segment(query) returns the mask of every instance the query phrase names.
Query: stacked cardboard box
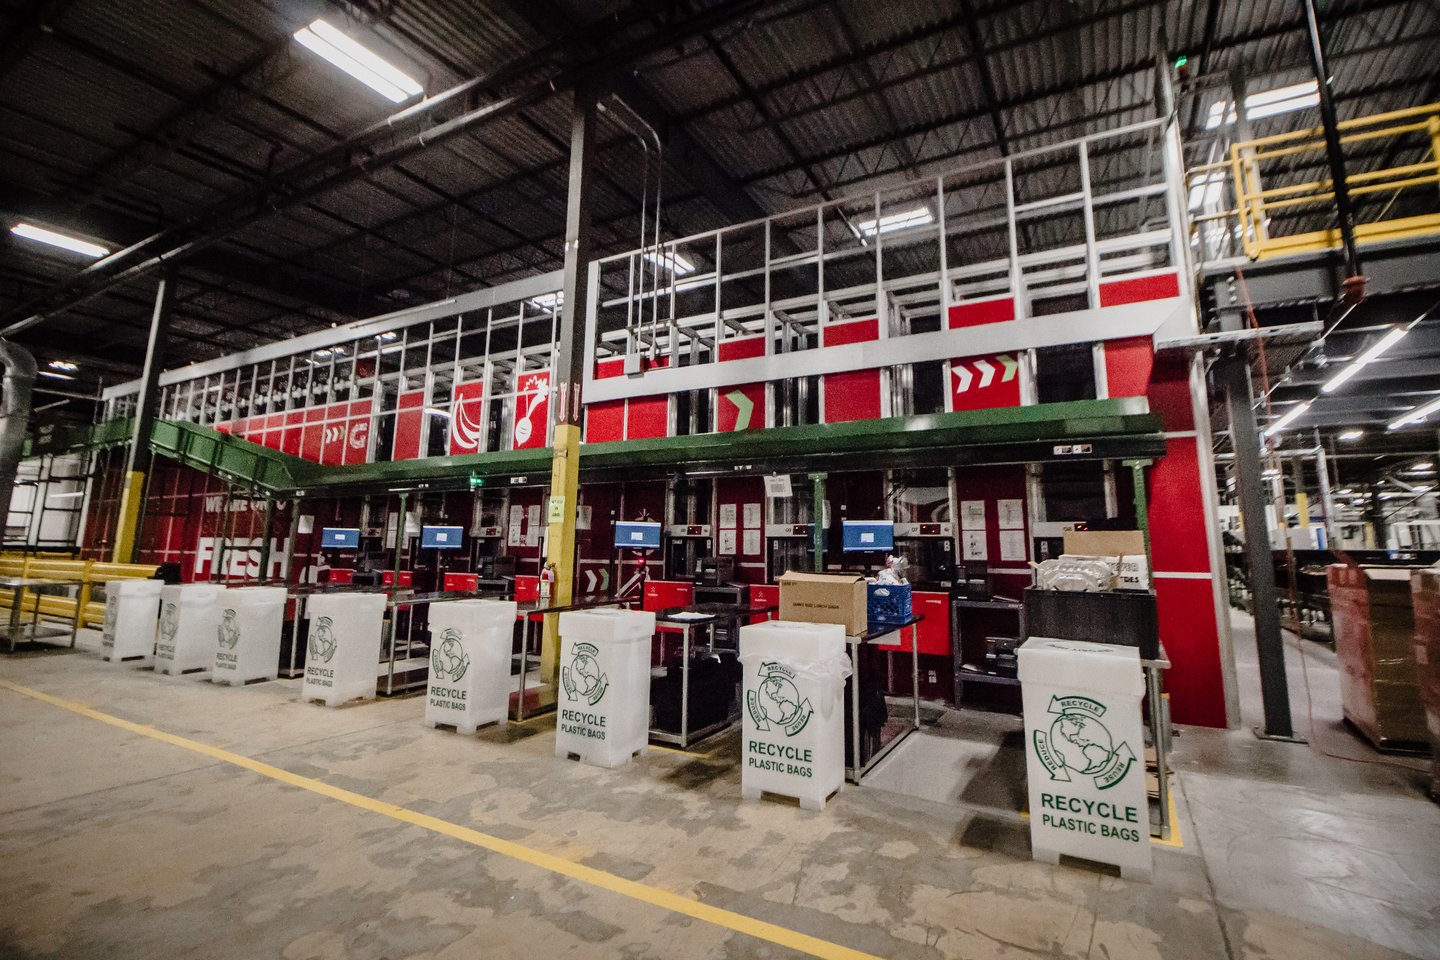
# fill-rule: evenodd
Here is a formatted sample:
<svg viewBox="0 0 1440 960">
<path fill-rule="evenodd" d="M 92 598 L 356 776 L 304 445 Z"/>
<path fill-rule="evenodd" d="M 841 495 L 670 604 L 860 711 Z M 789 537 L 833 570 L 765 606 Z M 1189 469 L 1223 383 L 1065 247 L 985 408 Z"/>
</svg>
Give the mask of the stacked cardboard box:
<svg viewBox="0 0 1440 960">
<path fill-rule="evenodd" d="M 1431 796 L 1440 801 L 1440 571 L 1432 568 L 1413 572 L 1411 580 L 1411 590 L 1415 620 L 1415 647 L 1414 652 L 1420 696 L 1424 708 L 1431 741 L 1432 761 Z"/>
<path fill-rule="evenodd" d="M 1417 680 L 1415 654 L 1415 619 L 1409 584 L 1413 567 L 1369 567 L 1335 564 L 1327 569 L 1337 656 L 1341 671 L 1341 697 L 1344 716 L 1380 749 L 1412 749 L 1428 740 Z"/>
</svg>

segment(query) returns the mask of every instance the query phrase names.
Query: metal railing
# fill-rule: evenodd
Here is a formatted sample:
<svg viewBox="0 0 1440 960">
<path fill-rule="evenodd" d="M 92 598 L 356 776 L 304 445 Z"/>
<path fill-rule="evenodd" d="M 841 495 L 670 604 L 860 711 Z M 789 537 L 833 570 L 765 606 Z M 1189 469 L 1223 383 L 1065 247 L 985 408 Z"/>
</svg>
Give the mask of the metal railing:
<svg viewBox="0 0 1440 960">
<path fill-rule="evenodd" d="M 1342 235 L 1335 214 L 1335 189 L 1331 179 L 1298 179 L 1310 166 L 1323 165 L 1326 149 L 1323 128 L 1316 127 L 1231 143 L 1224 159 L 1192 167 L 1186 174 L 1191 193 L 1192 228 L 1202 261 L 1208 262 L 1239 254 L 1253 260 L 1339 249 Z M 1340 139 L 1351 172 L 1345 182 L 1357 210 L 1356 243 L 1369 244 L 1440 235 L 1440 104 L 1432 104 L 1347 120 L 1339 123 Z M 1412 162 L 1396 163 L 1406 151 L 1416 156 Z"/>
</svg>

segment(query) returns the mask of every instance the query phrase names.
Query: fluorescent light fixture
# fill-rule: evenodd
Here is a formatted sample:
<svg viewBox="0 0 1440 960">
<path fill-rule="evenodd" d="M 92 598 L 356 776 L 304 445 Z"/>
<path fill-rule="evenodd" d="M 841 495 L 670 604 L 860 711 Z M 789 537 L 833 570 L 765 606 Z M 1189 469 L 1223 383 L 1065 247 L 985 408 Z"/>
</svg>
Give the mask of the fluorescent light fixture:
<svg viewBox="0 0 1440 960">
<path fill-rule="evenodd" d="M 1337 439 L 1343 442 L 1351 442 L 1364 436 L 1364 431 L 1360 429 L 1349 429 L 1339 434 Z"/>
<path fill-rule="evenodd" d="M 1283 86 L 1247 95 L 1245 99 L 1245 112 L 1248 119 L 1257 120 L 1318 105 L 1319 101 L 1318 85 L 1314 79 L 1305 82 Z M 1233 102 L 1223 99 L 1212 105 L 1207 116 L 1206 129 L 1214 130 L 1223 124 L 1233 123 L 1236 119 Z"/>
<path fill-rule="evenodd" d="M 1413 409 L 1393 420 L 1387 426 L 1387 430 L 1396 430 L 1414 423 L 1423 422 L 1432 414 L 1440 410 L 1440 397 L 1437 398 Z"/>
<path fill-rule="evenodd" d="M 107 248 L 81 239 L 21 221 L 10 229 L 12 234 L 94 258 L 102 257 L 110 253 Z"/>
<path fill-rule="evenodd" d="M 646 252 L 645 258 L 670 272 L 676 276 L 683 276 L 695 272 L 696 266 L 677 251 L 672 250 L 660 253 Z"/>
<path fill-rule="evenodd" d="M 1410 469 L 1411 473 L 1427 473 L 1435 471 L 1435 465 L 1431 462 L 1424 462 L 1413 465 Z"/>
<path fill-rule="evenodd" d="M 395 341 L 398 337 L 397 333 L 393 331 L 387 331 L 376 336 L 376 339 L 387 343 Z"/>
<path fill-rule="evenodd" d="M 293 36 L 299 43 L 396 104 L 423 93 L 423 89 L 417 81 L 322 18 L 297 31 Z"/>
<path fill-rule="evenodd" d="M 1332 393 L 1354 376 L 1364 367 L 1376 359 L 1406 335 L 1408 327 L 1393 327 L 1382 337 L 1354 359 L 1343 369 L 1322 386 L 1323 393 Z"/>
<path fill-rule="evenodd" d="M 1280 472 L 1275 469 L 1269 469 L 1262 471 L 1262 479 L 1274 479 L 1280 477 Z"/>
<path fill-rule="evenodd" d="M 1266 429 L 1263 435 L 1268 438 L 1283 430 L 1310 409 L 1311 401 L 1307 401 L 1292 408 Z"/>
<path fill-rule="evenodd" d="M 530 299 L 530 303 L 539 309 L 553 312 L 559 309 L 563 304 L 563 291 L 556 291 L 556 292 L 535 297 Z"/>
<path fill-rule="evenodd" d="M 48 370 L 41 370 L 37 372 L 39 376 L 68 381 L 73 381 L 77 378 L 71 375 Z"/>
<path fill-rule="evenodd" d="M 449 419 L 452 415 L 447 411 L 436 408 L 427 407 L 424 411 L 426 414 Z"/>
<path fill-rule="evenodd" d="M 53 360 L 48 363 L 48 368 L 62 372 L 76 372 L 78 369 L 78 365 L 71 361 L 59 360 Z"/>
<path fill-rule="evenodd" d="M 862 237 L 871 237 L 934 223 L 934 215 L 928 207 L 923 206 L 911 210 L 885 215 L 876 219 L 857 221 L 856 226 Z"/>
<path fill-rule="evenodd" d="M 1226 180 L 1225 174 L 1220 171 L 1212 171 L 1199 178 L 1192 180 L 1190 186 L 1188 208 L 1192 211 L 1198 211 L 1208 207 L 1218 206 L 1221 201 Z"/>
<path fill-rule="evenodd" d="M 84 491 L 80 491 L 78 492 L 74 492 L 54 494 L 50 495 L 46 500 L 51 500 L 74 499 L 84 497 Z"/>
</svg>

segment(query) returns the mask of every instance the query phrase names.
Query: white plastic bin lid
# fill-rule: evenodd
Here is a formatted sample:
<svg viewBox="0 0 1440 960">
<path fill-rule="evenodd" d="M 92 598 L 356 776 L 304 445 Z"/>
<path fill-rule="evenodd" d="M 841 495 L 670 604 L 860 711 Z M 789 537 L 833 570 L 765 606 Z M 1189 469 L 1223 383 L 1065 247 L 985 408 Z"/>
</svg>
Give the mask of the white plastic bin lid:
<svg viewBox="0 0 1440 960">
<path fill-rule="evenodd" d="M 655 632 L 655 613 L 650 611 L 639 611 L 611 608 L 599 608 L 588 610 L 563 612 L 559 614 L 559 635 L 567 641 L 626 641 L 649 640 Z"/>
<path fill-rule="evenodd" d="M 311 616 L 342 616 L 363 617 L 380 615 L 386 603 L 386 594 L 378 592 L 347 592 L 342 594 L 317 594 L 310 597 L 307 612 Z"/>
<path fill-rule="evenodd" d="M 431 605 L 430 612 L 432 619 L 437 613 L 447 619 L 451 615 L 466 618 L 479 630 L 512 623 L 516 620 L 518 612 L 518 604 L 514 601 L 472 598 L 468 599 L 438 602 Z"/>
<path fill-rule="evenodd" d="M 1145 688 L 1137 647 L 1031 636 L 1018 650 L 1018 675 L 1021 682 L 1105 693 L 1141 696 Z"/>
<path fill-rule="evenodd" d="M 286 587 L 281 586 L 250 586 L 246 587 L 225 587 L 221 598 L 222 602 L 231 605 L 264 605 L 284 603 L 287 593 Z"/>
<path fill-rule="evenodd" d="M 741 626 L 739 647 L 742 659 L 752 655 L 786 660 L 822 661 L 845 655 L 846 646 L 844 626 L 840 624 L 827 624 L 796 621 L 774 620 L 760 623 Z"/>
<path fill-rule="evenodd" d="M 218 599 L 221 589 L 218 585 L 212 583 L 168 584 L 161 591 L 161 597 L 168 602 L 177 602 L 185 604 L 209 604 L 214 602 Z"/>
<path fill-rule="evenodd" d="M 117 596 L 134 597 L 158 597 L 164 584 L 162 581 L 153 579 L 132 579 L 128 580 L 116 580 L 107 582 L 106 587 L 107 595 L 112 592 Z"/>
</svg>

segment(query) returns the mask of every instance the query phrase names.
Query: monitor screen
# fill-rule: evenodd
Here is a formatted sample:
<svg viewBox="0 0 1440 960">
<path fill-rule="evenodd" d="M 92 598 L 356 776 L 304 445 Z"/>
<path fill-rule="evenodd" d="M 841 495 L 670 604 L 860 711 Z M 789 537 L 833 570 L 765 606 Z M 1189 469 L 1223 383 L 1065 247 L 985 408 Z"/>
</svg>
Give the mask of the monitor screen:
<svg viewBox="0 0 1440 960">
<path fill-rule="evenodd" d="M 842 540 L 843 550 L 847 552 L 886 551 L 894 549 L 894 523 L 887 521 L 844 521 L 842 525 Z"/>
<path fill-rule="evenodd" d="M 321 543 L 321 549 L 358 549 L 360 544 L 360 530 L 356 528 L 322 528 Z"/>
<path fill-rule="evenodd" d="M 661 524 L 657 522 L 628 522 L 620 521 L 615 524 L 615 544 L 617 548 L 634 549 L 658 549 L 661 544 Z"/>
<path fill-rule="evenodd" d="M 459 526 L 426 526 L 421 529 L 421 548 L 450 549 L 460 549 L 463 545 L 463 528 Z"/>
</svg>

